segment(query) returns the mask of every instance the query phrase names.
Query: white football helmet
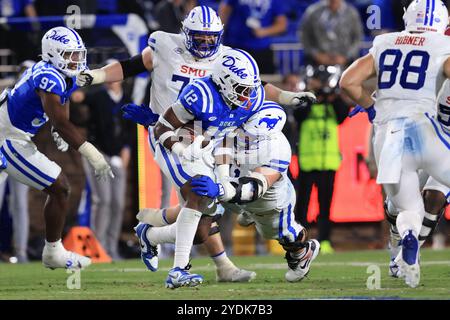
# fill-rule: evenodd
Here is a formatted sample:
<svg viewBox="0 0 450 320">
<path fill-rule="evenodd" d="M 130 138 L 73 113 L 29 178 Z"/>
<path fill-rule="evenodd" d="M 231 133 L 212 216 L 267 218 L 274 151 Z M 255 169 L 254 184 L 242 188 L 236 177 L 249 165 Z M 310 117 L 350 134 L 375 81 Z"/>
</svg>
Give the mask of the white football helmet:
<svg viewBox="0 0 450 320">
<path fill-rule="evenodd" d="M 237 142 L 240 147 L 244 147 L 248 150 L 257 149 L 257 144 L 264 140 L 268 140 L 280 134 L 287 120 L 287 116 L 286 113 L 282 107 L 276 103 L 271 101 L 266 101 L 260 109 L 242 125 L 237 136 Z"/>
<path fill-rule="evenodd" d="M 197 6 L 190 11 L 182 23 L 182 30 L 185 35 L 185 43 L 186 47 L 191 54 L 198 58 L 205 58 L 210 57 L 218 51 L 221 43 L 223 31 L 223 25 L 219 16 L 214 10 L 206 6 Z"/>
<path fill-rule="evenodd" d="M 46 32 L 42 39 L 42 59 L 50 63 L 68 77 L 74 77 L 81 71 L 87 69 L 86 56 L 86 48 L 79 34 L 73 29 L 65 27 L 55 27 Z"/>
<path fill-rule="evenodd" d="M 408 7 L 404 13 L 403 18 L 405 25 L 405 30 L 411 32 L 425 32 L 430 31 L 444 34 L 445 31 L 449 22 L 448 12 L 447 8 L 441 0 L 414 0 Z"/>
<path fill-rule="evenodd" d="M 252 101 L 258 96 L 258 89 L 261 83 L 258 65 L 251 55 L 244 51 L 239 49 L 230 49 L 223 52 L 221 56 L 216 61 L 212 79 L 218 87 L 221 94 L 228 105 L 232 107 L 236 106 L 246 108 L 250 106 Z"/>
</svg>

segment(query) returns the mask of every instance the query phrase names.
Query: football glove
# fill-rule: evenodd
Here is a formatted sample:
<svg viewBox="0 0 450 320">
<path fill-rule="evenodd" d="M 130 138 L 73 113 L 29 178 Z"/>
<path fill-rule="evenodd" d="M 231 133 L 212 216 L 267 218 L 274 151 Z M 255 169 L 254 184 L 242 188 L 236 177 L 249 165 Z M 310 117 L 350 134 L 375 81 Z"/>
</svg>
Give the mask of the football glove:
<svg viewBox="0 0 450 320">
<path fill-rule="evenodd" d="M 129 120 L 146 127 L 155 125 L 159 118 L 159 115 L 152 112 L 152 110 L 144 104 L 138 105 L 131 103 L 129 104 L 123 105 L 121 109 L 123 113 L 123 118 Z"/>
</svg>

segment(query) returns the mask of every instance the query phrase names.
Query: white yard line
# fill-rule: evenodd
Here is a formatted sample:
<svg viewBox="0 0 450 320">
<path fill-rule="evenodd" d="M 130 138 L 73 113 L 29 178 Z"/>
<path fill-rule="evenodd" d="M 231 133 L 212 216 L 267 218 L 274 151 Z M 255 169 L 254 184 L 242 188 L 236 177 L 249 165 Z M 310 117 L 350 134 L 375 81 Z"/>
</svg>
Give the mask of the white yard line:
<svg viewBox="0 0 450 320">
<path fill-rule="evenodd" d="M 313 263 L 314 267 L 366 267 L 370 265 L 384 266 L 387 267 L 389 263 L 362 262 L 317 262 Z M 249 264 L 244 266 L 244 268 L 252 270 L 263 269 L 270 269 L 274 270 L 281 269 L 287 269 L 287 263 L 272 264 L 274 263 L 259 263 L 257 264 Z M 88 268 L 84 272 L 88 271 L 97 272 L 151 272 L 145 268 L 109 268 L 94 270 Z M 420 266 L 430 266 L 441 265 L 450 266 L 450 260 L 439 260 L 435 261 L 423 261 Z M 207 271 L 213 269 L 213 265 L 209 264 L 211 265 L 195 267 L 191 270 L 200 271 Z M 168 271 L 171 269 L 166 267 L 164 268 L 160 268 L 159 271 Z"/>
</svg>

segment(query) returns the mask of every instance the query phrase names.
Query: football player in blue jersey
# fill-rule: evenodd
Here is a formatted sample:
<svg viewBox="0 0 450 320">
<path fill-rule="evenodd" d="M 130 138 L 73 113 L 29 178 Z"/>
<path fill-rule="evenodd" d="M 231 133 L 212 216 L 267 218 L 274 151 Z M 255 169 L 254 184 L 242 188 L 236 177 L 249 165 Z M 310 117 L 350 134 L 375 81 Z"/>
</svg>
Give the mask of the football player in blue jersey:
<svg viewBox="0 0 450 320">
<path fill-rule="evenodd" d="M 223 51 L 230 48 L 221 44 L 223 25 L 220 18 L 214 10 L 205 6 L 197 6 L 191 10 L 182 23 L 182 32 L 178 34 L 156 31 L 150 35 L 147 47 L 139 54 L 129 59 L 107 65 L 100 69 L 82 71 L 77 77 L 77 82 L 79 86 L 118 81 L 134 76 L 146 71 L 150 71 L 152 80 L 150 107 L 141 107 L 132 103 L 124 107 L 125 117 L 141 124 L 149 129 L 150 150 L 154 153 L 155 140 L 153 133 L 153 127 L 159 116 L 165 113 L 171 104 L 175 102 L 185 86 L 195 79 L 212 75 L 214 62 L 221 56 Z M 217 280 L 222 281 L 244 282 L 253 279 L 256 273 L 236 267 L 226 254 L 219 232 L 219 227 L 215 225 L 205 244 L 216 266 Z M 309 92 L 294 92 L 284 91 L 269 83 L 262 82 L 267 99 L 288 106 L 295 106 L 310 100 L 315 100 L 315 96 Z M 148 259 L 154 254 L 142 250 L 142 259 L 150 270 L 156 271 L 157 265 L 154 259 Z M 139 213 L 138 217 L 158 210 L 144 207 Z"/>
<path fill-rule="evenodd" d="M 249 54 L 241 50 L 231 49 L 224 52 L 215 63 L 215 69 L 212 76 L 195 80 L 184 88 L 179 98 L 159 119 L 154 128 L 154 134 L 157 142 L 155 159 L 167 176 L 171 178 L 179 193 L 182 208 L 178 216 L 175 227 L 165 229 L 175 238 L 175 257 L 173 266 L 166 281 L 166 287 L 173 288 L 187 285 L 195 286 L 202 282 L 202 276 L 189 273 L 189 257 L 200 218 L 204 214 L 215 214 L 215 203 L 207 196 L 199 196 L 192 191 L 191 181 L 194 176 L 205 176 L 215 180 L 213 151 L 215 140 L 219 140 L 231 133 L 254 114 L 262 104 L 264 100 L 264 91 L 262 87 L 257 64 Z M 196 136 L 192 144 L 186 145 L 181 142 L 175 131 L 188 123 L 196 122 L 201 129 L 201 133 Z M 236 191 L 227 178 L 229 174 L 229 165 L 224 164 L 225 169 L 221 173 L 219 168 L 218 178 L 223 188 L 221 192 L 221 200 L 225 201 L 234 197 Z M 149 226 L 137 225 L 137 233 L 146 235 L 144 229 Z M 210 140 L 207 145 L 202 146 L 206 136 Z"/>
<path fill-rule="evenodd" d="M 37 149 L 31 138 L 37 133 L 48 120 L 54 128 L 53 137 L 59 145 L 64 142 L 77 150 L 86 157 L 94 168 L 98 179 L 112 174 L 111 169 L 100 152 L 93 145 L 86 141 L 69 120 L 69 98 L 72 92 L 76 89 L 75 78 L 78 73 L 86 68 L 86 48 L 80 36 L 72 29 L 64 27 L 57 27 L 48 31 L 42 38 L 42 60 L 26 70 L 12 90 L 3 92 L 0 101 L 0 149 L 9 164 L 4 171 L 11 177 L 27 185 L 43 191 L 49 195 L 44 210 L 46 229 L 46 240 L 42 256 L 43 266 L 50 268 L 82 268 L 88 266 L 92 261 L 88 258 L 66 250 L 62 245 L 61 238 L 68 206 L 69 185 L 59 165 L 49 159 Z"/>
</svg>

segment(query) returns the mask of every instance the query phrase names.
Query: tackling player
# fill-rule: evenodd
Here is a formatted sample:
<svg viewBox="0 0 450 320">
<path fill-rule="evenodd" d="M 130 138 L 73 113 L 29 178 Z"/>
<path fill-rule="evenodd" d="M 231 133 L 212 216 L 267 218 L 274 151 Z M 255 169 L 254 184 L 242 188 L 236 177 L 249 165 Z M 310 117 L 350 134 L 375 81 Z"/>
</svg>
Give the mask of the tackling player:
<svg viewBox="0 0 450 320">
<path fill-rule="evenodd" d="M 155 139 L 153 135 L 153 126 L 159 115 L 163 115 L 171 104 L 176 101 L 181 91 L 194 79 L 210 76 L 214 63 L 224 50 L 229 49 L 221 44 L 223 25 L 217 13 L 211 8 L 204 6 L 198 6 L 191 10 L 182 23 L 182 34 L 175 34 L 158 31 L 151 34 L 146 48 L 138 55 L 127 60 L 114 63 L 97 70 L 87 70 L 80 74 L 77 79 L 78 85 L 83 86 L 105 82 L 119 81 L 146 71 L 151 71 L 152 84 L 151 88 L 150 101 L 151 110 L 134 105 L 129 105 L 124 109 L 130 114 L 140 114 L 140 123 L 149 128 L 149 136 L 151 143 L 155 145 Z M 221 281 L 250 281 L 256 273 L 237 268 L 226 255 L 217 226 L 215 234 L 208 238 L 205 244 L 216 265 L 217 279 Z M 315 98 L 313 94 L 306 92 L 295 93 L 281 90 L 270 84 L 264 84 L 267 99 L 275 101 L 285 105 L 295 105 Z"/>
</svg>

